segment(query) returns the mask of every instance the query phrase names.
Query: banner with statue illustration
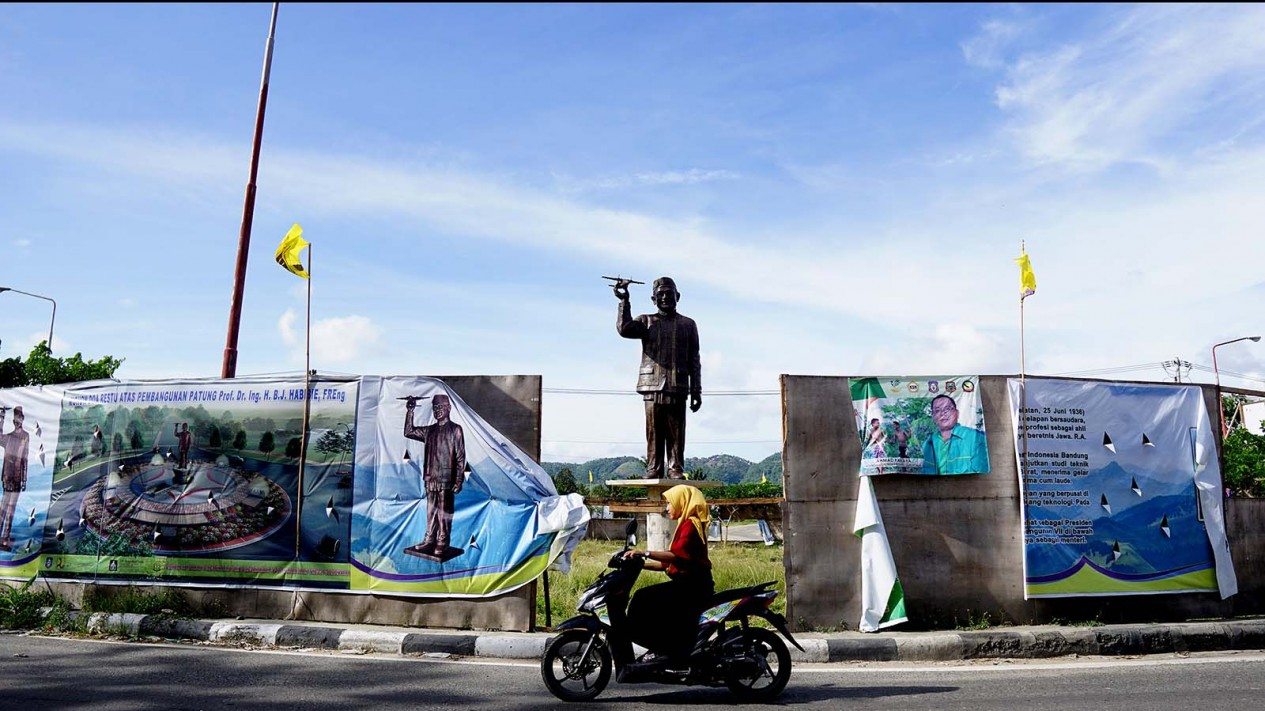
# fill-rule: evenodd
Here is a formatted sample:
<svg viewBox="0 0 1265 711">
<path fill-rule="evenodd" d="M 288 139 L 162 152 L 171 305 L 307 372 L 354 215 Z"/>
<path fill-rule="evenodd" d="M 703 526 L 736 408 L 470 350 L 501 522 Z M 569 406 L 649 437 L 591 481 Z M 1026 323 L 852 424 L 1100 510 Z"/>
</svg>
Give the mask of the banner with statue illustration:
<svg viewBox="0 0 1265 711">
<path fill-rule="evenodd" d="M 944 475 L 983 474 L 990 472 L 983 408 L 978 393 L 979 376 L 911 377 L 853 378 L 850 383 L 858 433 L 862 444 L 861 475 L 906 474 Z"/>
<path fill-rule="evenodd" d="M 1190 385 L 1147 385 L 1041 378 L 1010 379 L 1008 383 L 1022 498 L 1025 598 L 1218 591 L 1223 598 L 1235 593 L 1237 585 L 1225 532 L 1216 444 L 1201 388 Z"/>
<path fill-rule="evenodd" d="M 342 590 L 364 590 L 352 561 L 353 540 L 366 559 L 389 560 L 379 520 L 353 516 L 353 504 L 376 510 L 372 491 L 423 512 L 428 492 L 414 472 L 393 470 L 387 457 L 369 456 L 384 437 L 373 414 L 391 410 L 376 403 L 381 377 L 316 379 L 307 388 L 302 378 L 241 378 L 233 380 L 110 381 L 0 391 L 0 445 L 4 450 L 4 497 L 0 502 L 0 576 L 27 580 L 33 575 L 80 580 Z M 563 500 L 543 472 L 513 498 L 514 505 L 537 514 L 540 519 L 515 518 L 509 527 L 492 531 L 491 553 L 465 552 L 463 570 L 512 569 L 514 574 L 457 590 L 455 586 L 394 590 L 404 594 L 496 594 L 525 583 L 542 558 L 557 555 L 578 525 Z M 516 463 L 482 457 L 458 473 L 475 481 L 458 501 L 456 521 L 466 521 L 465 507 L 484 510 L 501 490 L 480 484 L 507 465 L 531 478 L 539 467 L 515 448 Z M 481 440 L 500 437 L 450 392 L 456 421 Z M 405 536 L 417 519 L 408 516 L 389 521 Z M 360 461 L 381 461 L 390 471 L 378 472 Z M 417 442 L 413 455 L 426 458 L 428 442 Z M 402 420 L 391 430 L 403 438 Z M 450 573 L 452 565 L 442 560 L 438 566 Z M 408 480 L 392 487 L 393 476 Z"/>
<path fill-rule="evenodd" d="M 550 477 L 518 447 L 494 430 L 440 380 L 420 377 L 366 377 L 362 379 L 359 423 L 361 435 L 356 447 L 351 572 L 351 589 L 430 596 L 483 596 L 511 590 L 535 579 L 556 558 L 561 557 L 564 570 L 569 566 L 569 556 L 588 523 L 589 513 L 580 494 L 558 495 Z"/>
</svg>

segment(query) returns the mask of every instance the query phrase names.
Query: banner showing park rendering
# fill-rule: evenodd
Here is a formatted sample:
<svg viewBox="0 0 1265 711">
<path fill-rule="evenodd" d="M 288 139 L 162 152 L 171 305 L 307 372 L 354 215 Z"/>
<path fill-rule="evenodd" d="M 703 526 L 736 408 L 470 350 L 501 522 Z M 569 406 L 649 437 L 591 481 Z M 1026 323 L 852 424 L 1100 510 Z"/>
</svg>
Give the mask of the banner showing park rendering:
<svg viewBox="0 0 1265 711">
<path fill-rule="evenodd" d="M 1201 390 L 1198 386 L 1147 385 L 1044 379 L 1008 380 L 1023 507 L 1025 598 L 1216 591 L 1226 598 L 1237 590 L 1225 534 L 1216 446 Z"/>
<path fill-rule="evenodd" d="M 0 577 L 25 580 L 35 576 L 81 580 L 359 591 L 385 590 L 404 595 L 479 596 L 499 594 L 531 581 L 569 547 L 588 519 L 579 497 L 560 497 L 541 467 L 487 424 L 441 381 L 424 377 L 321 379 L 308 387 L 301 378 L 100 382 L 0 390 L 0 429 L 6 456 L 21 462 L 25 488 L 7 493 L 0 523 Z"/>
</svg>

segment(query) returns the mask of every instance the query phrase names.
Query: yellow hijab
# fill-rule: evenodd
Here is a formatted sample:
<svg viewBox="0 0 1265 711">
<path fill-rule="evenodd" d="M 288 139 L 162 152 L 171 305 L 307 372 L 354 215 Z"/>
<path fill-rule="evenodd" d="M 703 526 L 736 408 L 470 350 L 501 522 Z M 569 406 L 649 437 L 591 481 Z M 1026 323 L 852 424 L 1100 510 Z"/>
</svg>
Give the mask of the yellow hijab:
<svg viewBox="0 0 1265 711">
<path fill-rule="evenodd" d="M 692 521 L 703 541 L 707 542 L 707 529 L 710 519 L 708 505 L 701 491 L 693 486 L 681 484 L 671 487 L 662 494 L 665 499 L 676 511 L 681 512 L 676 529 L 686 520 Z"/>
</svg>

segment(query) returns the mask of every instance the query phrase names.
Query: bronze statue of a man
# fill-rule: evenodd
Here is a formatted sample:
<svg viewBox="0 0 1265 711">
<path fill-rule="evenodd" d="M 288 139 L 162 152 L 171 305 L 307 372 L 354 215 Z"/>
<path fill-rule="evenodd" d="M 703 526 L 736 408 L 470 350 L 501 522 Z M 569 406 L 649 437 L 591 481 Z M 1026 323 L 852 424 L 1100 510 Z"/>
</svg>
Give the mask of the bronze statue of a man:
<svg viewBox="0 0 1265 711">
<path fill-rule="evenodd" d="M 619 303 L 617 313 L 617 331 L 622 337 L 642 340 L 642 358 L 636 390 L 643 395 L 646 419 L 647 457 L 647 478 L 656 479 L 663 478 L 665 459 L 668 479 L 684 478 L 684 448 L 687 397 L 691 412 L 697 412 L 701 406 L 701 367 L 697 327 L 693 320 L 677 312 L 676 307 L 681 295 L 670 277 L 661 277 L 653 282 L 652 300 L 658 309 L 656 313 L 632 317 L 627 281 L 617 281 L 613 288 Z"/>
</svg>

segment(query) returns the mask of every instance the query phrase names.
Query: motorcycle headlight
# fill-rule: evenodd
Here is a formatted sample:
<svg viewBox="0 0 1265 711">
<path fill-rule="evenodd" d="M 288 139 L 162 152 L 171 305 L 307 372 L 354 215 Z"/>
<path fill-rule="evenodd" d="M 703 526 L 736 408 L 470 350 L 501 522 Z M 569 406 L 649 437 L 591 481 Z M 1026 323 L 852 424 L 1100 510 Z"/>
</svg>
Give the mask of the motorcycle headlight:
<svg viewBox="0 0 1265 711">
<path fill-rule="evenodd" d="M 580 596 L 577 603 L 577 610 L 590 612 L 600 605 L 604 602 L 605 595 L 602 591 L 594 590 L 586 590 Z"/>
</svg>

